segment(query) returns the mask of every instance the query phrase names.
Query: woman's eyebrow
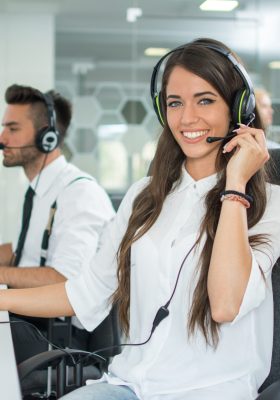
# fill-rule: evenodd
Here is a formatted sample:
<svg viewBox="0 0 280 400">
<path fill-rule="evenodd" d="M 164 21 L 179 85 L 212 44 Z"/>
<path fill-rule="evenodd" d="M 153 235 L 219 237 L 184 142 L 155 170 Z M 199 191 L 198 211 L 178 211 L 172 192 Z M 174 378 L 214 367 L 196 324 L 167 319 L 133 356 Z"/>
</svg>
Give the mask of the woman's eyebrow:
<svg viewBox="0 0 280 400">
<path fill-rule="evenodd" d="M 194 97 L 199 97 L 205 95 L 212 95 L 216 97 L 218 97 L 216 96 L 218 95 L 213 92 L 209 91 L 204 91 L 206 92 L 199 92 L 194 95 Z"/>
<path fill-rule="evenodd" d="M 203 92 L 199 92 L 194 94 L 194 97 L 198 97 L 206 95 L 212 95 L 216 97 L 218 97 L 216 96 L 218 95 L 213 92 L 209 91 L 205 91 Z M 171 94 L 167 96 L 167 99 L 172 98 L 179 99 L 182 97 L 178 95 L 176 95 Z"/>
<path fill-rule="evenodd" d="M 167 99 L 172 98 L 180 99 L 181 97 L 177 95 L 171 95 L 173 94 L 169 95 L 168 94 Z"/>
</svg>

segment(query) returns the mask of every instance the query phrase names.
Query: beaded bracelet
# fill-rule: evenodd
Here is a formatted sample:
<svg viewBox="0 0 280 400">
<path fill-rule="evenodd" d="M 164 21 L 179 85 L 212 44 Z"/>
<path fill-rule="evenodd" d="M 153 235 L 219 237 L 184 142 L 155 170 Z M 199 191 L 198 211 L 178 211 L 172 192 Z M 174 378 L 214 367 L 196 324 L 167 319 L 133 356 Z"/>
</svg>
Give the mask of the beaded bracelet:
<svg viewBox="0 0 280 400">
<path fill-rule="evenodd" d="M 253 197 L 249 195 L 238 191 L 232 190 L 226 190 L 220 193 L 220 197 L 227 195 L 236 195 L 246 200 L 251 206 L 253 202 Z"/>
<path fill-rule="evenodd" d="M 235 194 L 224 194 L 226 195 L 222 195 L 220 199 L 222 203 L 225 200 L 237 201 L 241 203 L 246 208 L 250 208 L 250 204 L 248 200 L 243 197 L 240 196 Z"/>
</svg>

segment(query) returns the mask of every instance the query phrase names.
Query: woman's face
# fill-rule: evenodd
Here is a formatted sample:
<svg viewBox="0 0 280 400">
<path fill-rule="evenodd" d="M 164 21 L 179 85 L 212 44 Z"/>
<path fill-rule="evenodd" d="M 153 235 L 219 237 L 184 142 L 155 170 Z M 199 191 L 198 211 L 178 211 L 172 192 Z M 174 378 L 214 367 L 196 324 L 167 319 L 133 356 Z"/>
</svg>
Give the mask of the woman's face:
<svg viewBox="0 0 280 400">
<path fill-rule="evenodd" d="M 205 141 L 208 136 L 215 136 L 224 137 L 228 133 L 230 121 L 230 111 L 228 106 L 224 100 L 214 87 L 205 80 L 180 66 L 176 66 L 172 71 L 169 78 L 166 89 L 166 103 L 167 121 L 174 137 L 184 153 L 187 157 L 186 163 L 186 167 L 190 174 L 196 179 L 209 175 L 215 172 L 215 161 L 221 142 L 215 142 L 210 144 Z"/>
</svg>

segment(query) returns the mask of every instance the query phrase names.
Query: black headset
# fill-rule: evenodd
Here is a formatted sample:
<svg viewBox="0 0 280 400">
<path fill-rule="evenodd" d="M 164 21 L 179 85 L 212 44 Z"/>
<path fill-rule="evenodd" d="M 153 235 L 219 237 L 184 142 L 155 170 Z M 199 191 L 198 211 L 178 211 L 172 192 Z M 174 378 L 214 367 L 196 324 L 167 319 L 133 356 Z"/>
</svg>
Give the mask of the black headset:
<svg viewBox="0 0 280 400">
<path fill-rule="evenodd" d="M 235 96 L 232 108 L 232 118 L 234 125 L 239 123 L 248 124 L 254 114 L 255 106 L 255 97 L 252 82 L 248 74 L 245 69 L 230 52 L 220 47 L 210 44 L 205 44 L 204 47 L 211 49 L 226 57 L 233 65 L 235 69 L 240 76 L 245 86 L 238 90 Z M 164 60 L 171 54 L 178 51 L 182 51 L 187 47 L 184 45 L 171 50 L 160 59 L 155 66 L 151 78 L 150 89 L 154 110 L 161 125 L 164 126 L 165 105 L 163 103 L 162 94 L 160 90 L 158 93 L 157 86 L 158 76 L 160 68 Z"/>
<path fill-rule="evenodd" d="M 51 152 L 57 148 L 59 144 L 60 140 L 60 136 L 59 132 L 56 127 L 56 115 L 54 105 L 54 101 L 51 95 L 47 93 L 41 93 L 41 97 L 47 108 L 48 125 L 42 128 L 36 133 L 35 140 L 35 144 L 38 150 L 46 154 Z"/>
</svg>

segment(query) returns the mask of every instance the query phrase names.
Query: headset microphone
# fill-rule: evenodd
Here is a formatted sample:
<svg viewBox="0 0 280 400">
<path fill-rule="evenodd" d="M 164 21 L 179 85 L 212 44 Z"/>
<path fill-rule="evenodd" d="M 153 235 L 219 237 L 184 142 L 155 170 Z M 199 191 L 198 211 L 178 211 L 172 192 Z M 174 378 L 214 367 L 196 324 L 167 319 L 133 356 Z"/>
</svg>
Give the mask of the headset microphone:
<svg viewBox="0 0 280 400">
<path fill-rule="evenodd" d="M 218 141 L 225 141 L 234 137 L 238 134 L 235 133 L 233 133 L 224 137 L 207 137 L 206 140 L 207 143 L 212 143 Z"/>
<path fill-rule="evenodd" d="M 9 149 L 20 149 L 24 148 L 37 147 L 33 144 L 34 145 L 18 146 L 7 146 L 2 143 L 0 143 L 0 150 Z"/>
<path fill-rule="evenodd" d="M 206 142 L 208 143 L 212 143 L 218 141 L 226 141 L 236 136 L 238 134 L 234 133 L 232 133 L 224 137 L 210 137 L 210 136 L 206 138 Z M 252 123 L 255 118 L 255 114 L 253 113 L 251 113 L 249 117 L 251 117 L 246 125 L 248 126 Z"/>
</svg>

